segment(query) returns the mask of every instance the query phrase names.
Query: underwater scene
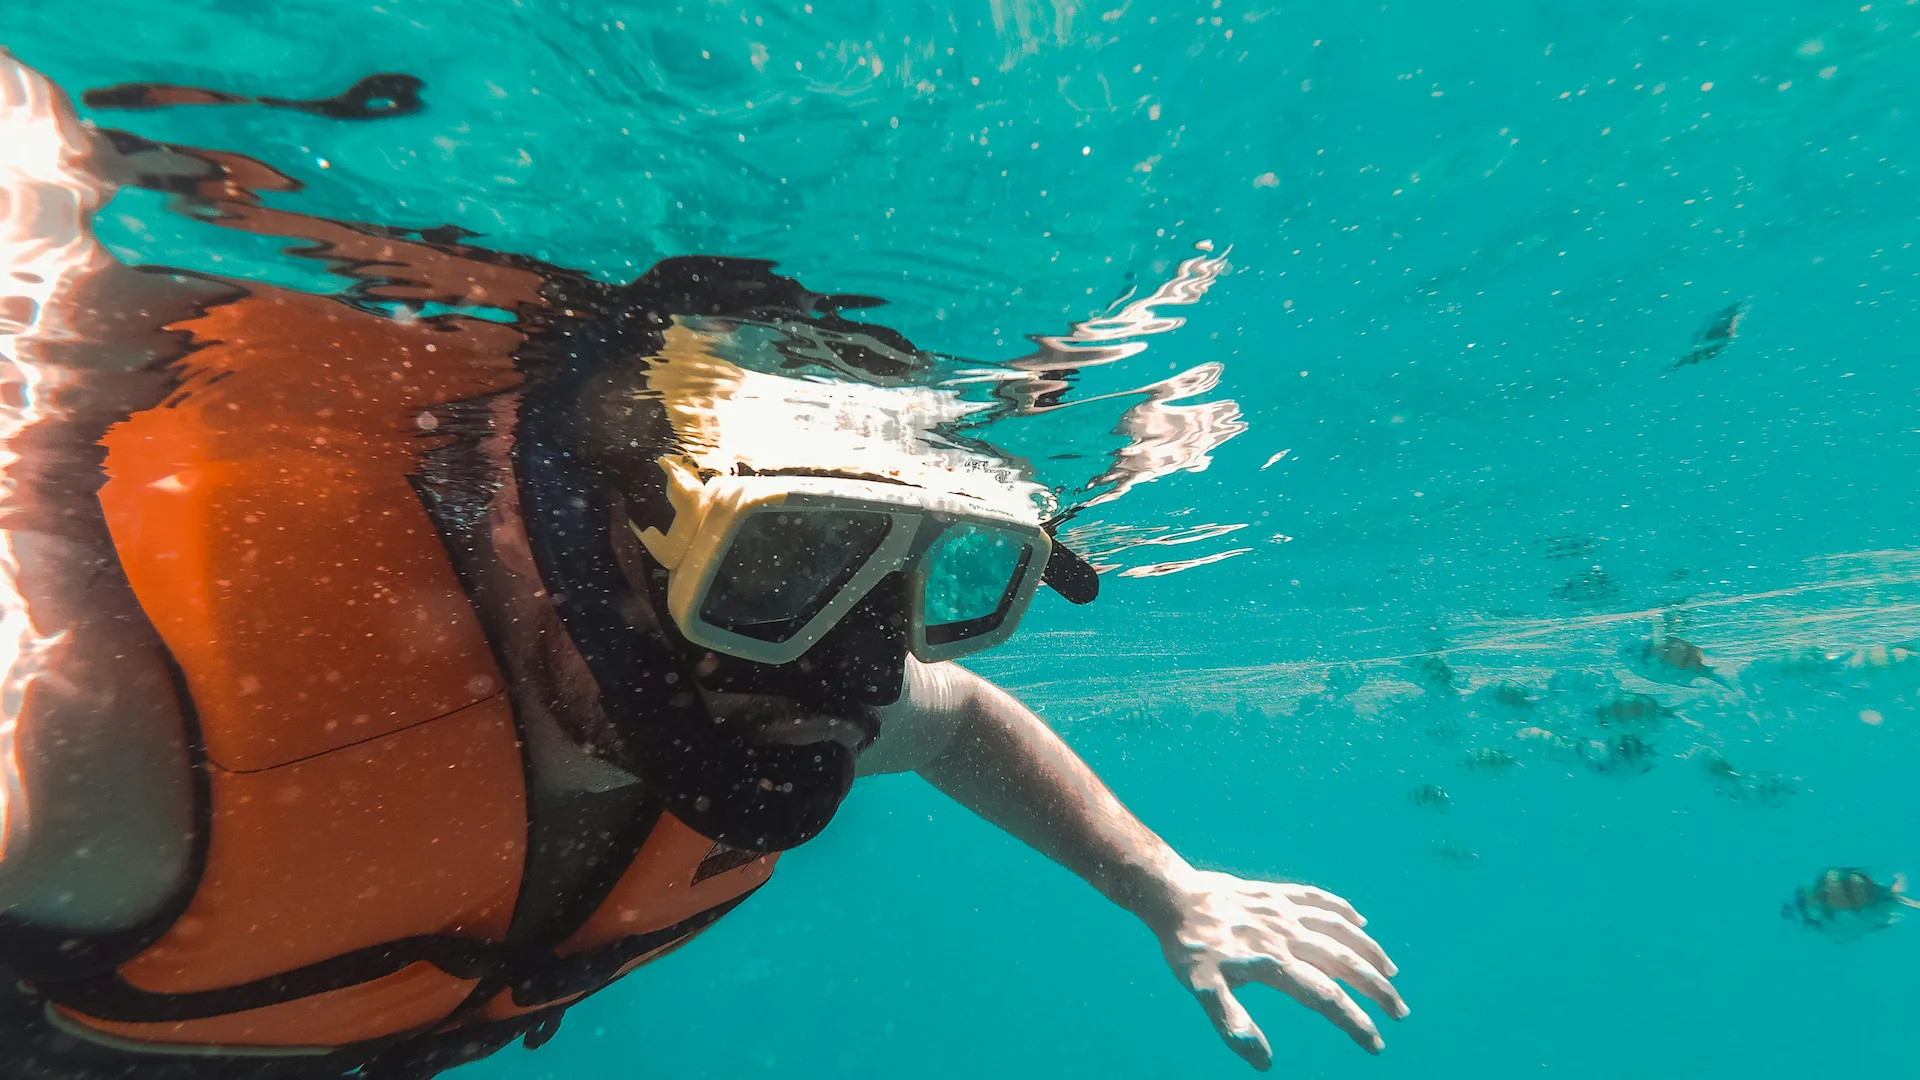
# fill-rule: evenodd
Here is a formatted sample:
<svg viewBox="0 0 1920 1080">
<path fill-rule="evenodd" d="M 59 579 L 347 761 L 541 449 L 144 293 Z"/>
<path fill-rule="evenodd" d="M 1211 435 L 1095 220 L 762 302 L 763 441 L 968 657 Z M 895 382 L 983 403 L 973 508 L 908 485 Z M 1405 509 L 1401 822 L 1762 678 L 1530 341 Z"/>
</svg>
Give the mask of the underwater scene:
<svg viewBox="0 0 1920 1080">
<path fill-rule="evenodd" d="M 1905 1076 L 1920 1068 L 1920 803 L 1920 2 L 1286 5 L 1256 0 L 675 0 L 0 2 L 0 909 L 0 1076 L 36 1080 L 563 1080 L 576 1077 L 1071 1077 L 1604 1078 Z"/>
</svg>

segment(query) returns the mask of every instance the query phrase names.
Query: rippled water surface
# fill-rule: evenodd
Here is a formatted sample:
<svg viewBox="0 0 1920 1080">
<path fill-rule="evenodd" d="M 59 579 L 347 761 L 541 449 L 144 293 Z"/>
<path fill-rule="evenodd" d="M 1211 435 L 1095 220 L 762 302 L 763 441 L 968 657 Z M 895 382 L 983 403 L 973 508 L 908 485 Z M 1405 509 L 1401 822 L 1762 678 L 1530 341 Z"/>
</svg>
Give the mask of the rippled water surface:
<svg viewBox="0 0 1920 1080">
<path fill-rule="evenodd" d="M 266 209 L 408 229 L 455 225 L 475 244 L 622 283 L 668 255 L 766 258 L 815 290 L 885 299 L 848 317 L 899 331 L 931 358 L 886 384 L 1072 517 L 1062 535 L 1106 574 L 1101 601 L 1082 609 L 1043 595 L 1017 637 L 974 665 L 1032 702 L 1141 814 L 1198 864 L 1320 882 L 1355 900 L 1399 963 L 1413 1013 L 1377 1060 L 1278 995 L 1249 995 L 1289 1077 L 1901 1076 L 1914 1060 L 1920 924 L 1833 935 L 1780 912 L 1826 866 L 1920 872 L 1913 776 L 1920 770 L 1920 383 L 1912 336 L 1920 324 L 1920 7 L 1910 3 L 1277 5 L 1245 2 L 649 3 L 14 3 L 0 20 L 0 42 L 72 93 L 142 82 L 311 101 L 383 71 L 422 79 L 419 111 L 361 121 L 247 103 L 126 110 L 96 97 L 81 115 L 150 140 L 248 155 L 294 180 L 260 196 Z M 867 780 L 825 837 L 789 856 L 773 885 L 701 940 L 574 1010 L 554 1043 L 469 1067 L 474 1080 L 585 1076 L 1238 1076 L 1246 1067 L 1219 1046 L 1140 928 L 1071 878 L 908 777 Z M 124 189 L 97 213 L 97 233 L 118 260 L 343 296 L 355 279 L 282 232 L 225 228 L 151 190 Z M 715 349 L 830 356 L 778 326 Z"/>
</svg>

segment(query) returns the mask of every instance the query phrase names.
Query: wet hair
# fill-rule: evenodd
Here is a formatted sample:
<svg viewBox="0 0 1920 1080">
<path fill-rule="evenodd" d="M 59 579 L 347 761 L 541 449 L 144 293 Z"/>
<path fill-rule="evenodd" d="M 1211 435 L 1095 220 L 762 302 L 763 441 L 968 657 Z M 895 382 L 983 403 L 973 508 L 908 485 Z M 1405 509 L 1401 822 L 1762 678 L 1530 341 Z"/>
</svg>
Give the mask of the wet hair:
<svg viewBox="0 0 1920 1080">
<path fill-rule="evenodd" d="M 921 354 L 893 330 L 845 321 L 839 309 L 875 303 L 867 297 L 832 297 L 810 292 L 758 260 L 691 257 L 667 260 L 615 293 L 600 310 L 574 305 L 575 318 L 538 329 L 517 357 L 528 376 L 515 437 L 516 477 L 536 561 L 564 623 L 598 682 L 602 703 L 620 736 L 617 762 L 637 774 L 674 814 L 713 840 L 749 850 L 779 850 L 800 844 L 825 828 L 852 785 L 855 753 L 840 743 L 756 745 L 741 726 L 718 723 L 706 710 L 694 682 L 710 690 L 781 696 L 826 715 L 861 721 L 901 692 L 907 649 L 903 578 L 886 579 L 805 656 L 777 667 L 711 654 L 688 643 L 665 615 L 665 573 L 644 550 L 612 532 L 615 516 L 666 529 L 672 518 L 659 458 L 676 447 L 664 403 L 647 389 L 648 372 L 676 315 L 802 324 L 825 332 L 821 339 L 854 343 L 833 355 L 851 370 L 882 379 L 908 375 Z M 627 545 L 625 570 L 615 545 Z"/>
</svg>

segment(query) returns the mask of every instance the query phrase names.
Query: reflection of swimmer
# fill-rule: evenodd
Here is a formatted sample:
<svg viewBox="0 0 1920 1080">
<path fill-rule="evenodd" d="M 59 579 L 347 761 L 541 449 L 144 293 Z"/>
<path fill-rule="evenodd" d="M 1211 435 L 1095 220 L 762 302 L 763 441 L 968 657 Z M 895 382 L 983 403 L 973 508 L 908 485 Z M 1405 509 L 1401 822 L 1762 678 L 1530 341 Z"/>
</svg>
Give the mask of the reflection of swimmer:
<svg viewBox="0 0 1920 1080">
<path fill-rule="evenodd" d="M 1098 587 L 1090 570 L 1045 531 L 1031 485 L 1001 457 L 936 436 L 945 398 L 907 385 L 921 354 L 899 334 L 839 314 L 868 300 L 811 293 L 758 261 L 670 258 L 625 286 L 469 245 L 457 230 L 406 232 L 309 218 L 264 205 L 256 192 L 296 186 L 266 166 L 236 155 L 169 147 L 82 127 L 57 89 L 0 52 L 0 203 L 10 401 L 0 641 L 13 743 L 0 747 L 0 1060 L 26 1077 L 418 1078 L 554 1032 L 568 1006 L 699 933 L 761 887 L 779 855 L 823 830 L 859 773 L 911 770 L 1058 861 L 1145 921 L 1228 1045 L 1261 1068 L 1271 1051 L 1233 991 L 1252 981 L 1283 989 L 1377 1051 L 1376 1027 L 1335 978 L 1404 1017 L 1391 964 L 1347 902 L 1320 890 L 1196 870 L 1142 824 L 1038 718 L 1006 692 L 946 661 L 1004 640 L 1043 581 L 1083 603 Z M 89 217 L 112 191 L 106 179 L 175 191 L 218 226 L 291 239 L 351 284 L 339 297 L 120 265 L 90 238 Z"/>
<path fill-rule="evenodd" d="M 1811 884 L 1797 888 L 1793 896 L 1782 908 L 1782 917 L 1800 920 L 1806 926 L 1841 935 L 1846 935 L 1881 929 L 1897 921 L 1902 908 L 1920 907 L 1920 902 L 1905 896 L 1905 877 L 1897 874 L 1889 885 L 1878 884 L 1864 869 L 1844 867 L 1824 870 Z"/>
</svg>

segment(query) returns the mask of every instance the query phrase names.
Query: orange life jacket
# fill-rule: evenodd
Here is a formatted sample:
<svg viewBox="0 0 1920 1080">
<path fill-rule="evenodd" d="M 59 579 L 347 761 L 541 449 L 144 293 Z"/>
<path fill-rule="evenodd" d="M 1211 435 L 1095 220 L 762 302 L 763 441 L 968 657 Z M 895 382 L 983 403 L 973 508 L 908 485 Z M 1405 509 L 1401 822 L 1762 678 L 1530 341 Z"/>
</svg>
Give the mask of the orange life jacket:
<svg viewBox="0 0 1920 1080">
<path fill-rule="evenodd" d="M 177 394 L 111 428 L 100 500 L 124 570 L 147 615 L 171 651 L 196 716 L 200 823 L 195 873 L 166 929 L 106 974 L 35 983 L 59 1024 L 96 1040 L 153 1048 L 324 1053 L 452 1031 L 561 1008 L 697 934 L 768 879 L 775 858 L 719 847 L 661 810 L 643 808 L 609 844 L 608 870 L 536 934 L 516 940 L 510 929 L 524 892 L 532 801 L 523 739 L 489 640 L 408 477 L 433 435 L 415 419 L 436 403 L 513 388 L 513 327 L 475 319 L 396 321 L 308 295 L 261 288 L 169 328 L 192 334 Z M 487 281 L 497 297 L 527 284 Z"/>
</svg>

